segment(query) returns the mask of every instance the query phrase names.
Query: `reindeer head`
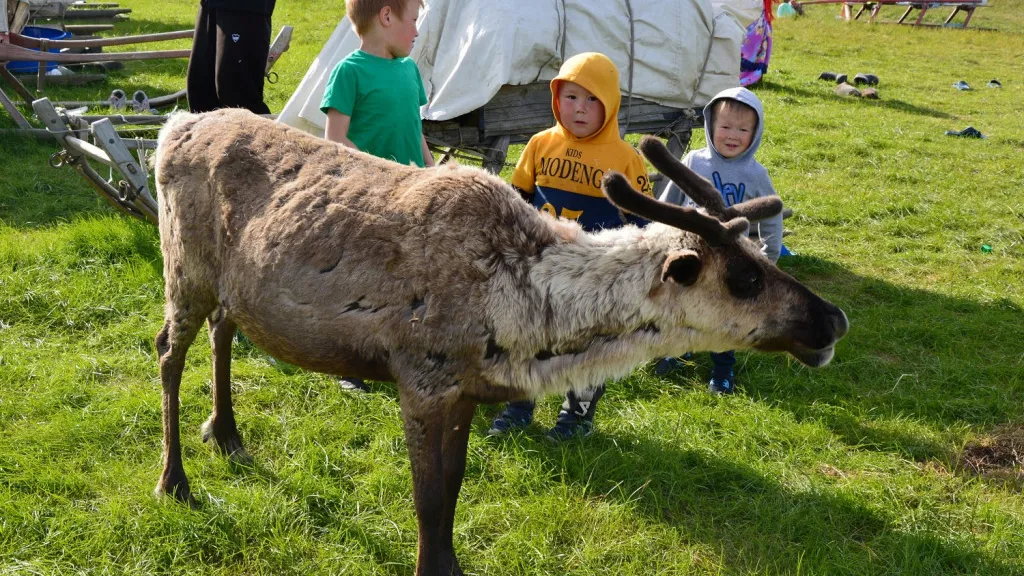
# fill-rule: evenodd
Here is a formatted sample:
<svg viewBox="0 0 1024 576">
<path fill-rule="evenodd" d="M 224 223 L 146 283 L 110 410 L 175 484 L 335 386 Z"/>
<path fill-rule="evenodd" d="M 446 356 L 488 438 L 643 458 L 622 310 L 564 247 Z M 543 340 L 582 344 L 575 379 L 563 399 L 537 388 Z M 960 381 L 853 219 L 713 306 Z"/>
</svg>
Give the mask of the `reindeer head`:
<svg viewBox="0 0 1024 576">
<path fill-rule="evenodd" d="M 602 189 L 614 205 L 641 217 L 673 227 L 660 232 L 669 237 L 660 276 L 650 294 L 652 304 L 664 321 L 681 332 L 700 334 L 699 341 L 713 349 L 752 348 L 769 351 L 786 351 L 808 366 L 823 366 L 832 359 L 834 345 L 848 330 L 848 321 L 842 310 L 812 293 L 809 289 L 775 266 L 746 235 L 750 221 L 778 215 L 783 203 L 776 197 L 759 198 L 727 208 L 716 188 L 676 159 L 657 138 L 648 136 L 641 141 L 640 149 L 656 169 L 677 184 L 704 211 L 664 203 L 639 193 L 620 174 L 610 173 L 605 178 Z M 652 229 L 650 234 L 660 234 L 658 229 Z"/>
</svg>

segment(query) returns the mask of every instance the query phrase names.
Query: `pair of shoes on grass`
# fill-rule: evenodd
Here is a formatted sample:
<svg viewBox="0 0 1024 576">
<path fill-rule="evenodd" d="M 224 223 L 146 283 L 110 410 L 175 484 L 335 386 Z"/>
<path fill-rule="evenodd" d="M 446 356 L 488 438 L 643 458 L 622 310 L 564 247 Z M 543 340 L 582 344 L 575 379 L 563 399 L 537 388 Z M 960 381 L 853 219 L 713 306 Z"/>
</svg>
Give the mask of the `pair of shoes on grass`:
<svg viewBox="0 0 1024 576">
<path fill-rule="evenodd" d="M 970 86 L 965 80 L 960 80 L 955 83 L 951 85 L 958 90 L 964 91 L 971 90 Z M 986 85 L 987 87 L 992 88 L 1001 88 L 1002 86 L 1001 82 L 997 79 L 991 79 Z"/>
<path fill-rule="evenodd" d="M 879 79 L 877 75 L 866 73 L 858 73 L 853 78 L 853 83 L 856 85 L 864 84 L 870 86 L 874 86 L 879 83 Z M 848 82 L 848 75 L 826 71 L 819 75 L 818 79 L 834 82 L 837 84 L 843 84 Z"/>
<path fill-rule="evenodd" d="M 570 410 L 563 409 L 559 413 L 556 423 L 546 434 L 546 438 L 553 441 L 562 441 L 577 437 L 585 437 L 591 435 L 594 429 L 592 411 L 590 417 L 578 415 Z M 533 410 L 511 402 L 505 409 L 493 422 L 487 434 L 492 437 L 499 437 L 504 436 L 515 430 L 522 430 L 531 424 L 533 419 Z"/>
<path fill-rule="evenodd" d="M 835 93 L 840 96 L 847 97 L 858 97 L 868 99 L 878 99 L 879 97 L 877 90 L 873 88 L 867 88 L 860 90 L 853 86 L 845 82 L 837 85 L 835 89 Z"/>
</svg>

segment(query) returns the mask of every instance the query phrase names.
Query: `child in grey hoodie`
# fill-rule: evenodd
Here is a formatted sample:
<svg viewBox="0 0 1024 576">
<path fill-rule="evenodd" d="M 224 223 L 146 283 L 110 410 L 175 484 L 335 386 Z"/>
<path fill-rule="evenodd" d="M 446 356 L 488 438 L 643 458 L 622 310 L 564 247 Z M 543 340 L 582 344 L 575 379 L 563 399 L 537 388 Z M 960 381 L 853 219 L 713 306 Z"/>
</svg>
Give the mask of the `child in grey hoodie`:
<svg viewBox="0 0 1024 576">
<path fill-rule="evenodd" d="M 765 167 L 756 161 L 754 156 L 762 140 L 764 120 L 763 106 L 755 94 L 744 88 L 731 88 L 719 93 L 703 109 L 707 147 L 689 152 L 681 159 L 684 164 L 709 181 L 719 190 L 727 207 L 747 200 L 776 194 Z M 783 227 L 781 214 L 768 219 L 751 223 L 750 236 L 762 243 L 764 254 L 774 262 L 779 259 Z M 709 388 L 714 393 L 733 393 L 735 388 L 734 375 L 735 354 L 732 350 L 719 353 L 711 353 L 713 368 Z M 672 204 L 693 206 L 693 202 L 672 183 L 659 199 Z M 671 369 L 676 359 L 663 359 L 656 370 L 663 374 Z"/>
</svg>

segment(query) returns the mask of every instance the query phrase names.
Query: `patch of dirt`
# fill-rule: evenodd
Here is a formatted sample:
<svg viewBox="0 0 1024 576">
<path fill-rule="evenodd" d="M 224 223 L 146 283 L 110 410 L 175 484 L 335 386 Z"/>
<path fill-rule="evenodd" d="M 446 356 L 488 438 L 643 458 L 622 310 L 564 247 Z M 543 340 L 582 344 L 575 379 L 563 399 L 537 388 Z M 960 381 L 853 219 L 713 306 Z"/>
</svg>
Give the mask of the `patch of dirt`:
<svg viewBox="0 0 1024 576">
<path fill-rule="evenodd" d="M 1019 492 L 1024 486 L 1024 424 L 1007 424 L 995 428 L 989 433 L 967 444 L 959 457 L 959 464 L 966 470 L 990 480 L 1009 482 L 1013 483 Z"/>
</svg>

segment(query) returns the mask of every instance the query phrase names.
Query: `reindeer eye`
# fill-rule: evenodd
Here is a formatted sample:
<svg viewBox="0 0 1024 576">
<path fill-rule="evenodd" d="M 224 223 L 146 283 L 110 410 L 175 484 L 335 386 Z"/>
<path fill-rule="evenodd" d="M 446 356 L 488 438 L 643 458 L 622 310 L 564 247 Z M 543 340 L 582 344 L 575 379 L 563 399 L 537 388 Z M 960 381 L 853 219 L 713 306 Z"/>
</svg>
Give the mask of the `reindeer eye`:
<svg viewBox="0 0 1024 576">
<path fill-rule="evenodd" d="M 727 265 L 726 272 L 726 283 L 730 293 L 736 298 L 747 299 L 754 298 L 761 292 L 763 285 L 763 273 L 760 267 L 750 259 L 737 257 L 730 260 Z"/>
</svg>

